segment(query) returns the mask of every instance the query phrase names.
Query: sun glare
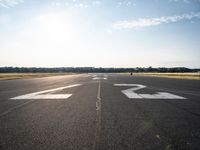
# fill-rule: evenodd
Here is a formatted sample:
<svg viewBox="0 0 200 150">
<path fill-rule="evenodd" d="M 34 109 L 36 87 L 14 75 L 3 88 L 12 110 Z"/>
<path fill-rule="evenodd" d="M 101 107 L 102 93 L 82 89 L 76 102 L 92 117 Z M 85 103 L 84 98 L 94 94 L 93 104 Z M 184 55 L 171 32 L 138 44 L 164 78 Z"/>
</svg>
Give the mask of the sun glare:
<svg viewBox="0 0 200 150">
<path fill-rule="evenodd" d="M 39 35 L 42 33 L 44 39 L 48 41 L 51 40 L 51 39 L 60 43 L 65 41 L 66 42 L 76 38 L 78 35 L 77 31 L 72 19 L 65 14 L 63 13 L 49 13 L 47 14 L 43 14 L 36 18 L 36 27 L 39 32 L 40 32 Z"/>
</svg>

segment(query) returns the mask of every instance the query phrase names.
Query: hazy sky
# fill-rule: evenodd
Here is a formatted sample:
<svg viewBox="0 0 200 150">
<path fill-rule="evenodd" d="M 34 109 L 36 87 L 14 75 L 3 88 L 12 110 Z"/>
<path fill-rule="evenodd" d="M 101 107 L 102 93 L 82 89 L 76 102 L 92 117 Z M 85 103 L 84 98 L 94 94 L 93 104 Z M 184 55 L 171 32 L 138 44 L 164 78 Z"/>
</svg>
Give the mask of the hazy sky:
<svg viewBox="0 0 200 150">
<path fill-rule="evenodd" d="M 105 67 L 146 67 L 150 66 L 157 67 L 171 67 L 182 66 L 194 68 L 200 68 L 200 0 L 0 0 L 0 66 L 17 66 L 40 67 L 84 66 Z"/>
</svg>

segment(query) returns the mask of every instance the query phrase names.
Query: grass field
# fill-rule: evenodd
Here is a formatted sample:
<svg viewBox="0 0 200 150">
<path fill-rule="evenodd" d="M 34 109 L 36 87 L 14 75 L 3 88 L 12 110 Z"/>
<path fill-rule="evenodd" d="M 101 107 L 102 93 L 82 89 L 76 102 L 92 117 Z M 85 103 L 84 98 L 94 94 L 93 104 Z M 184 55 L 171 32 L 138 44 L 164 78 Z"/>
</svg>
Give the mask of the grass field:
<svg viewBox="0 0 200 150">
<path fill-rule="evenodd" d="M 33 78 L 46 77 L 53 76 L 70 75 L 75 73 L 0 73 L 0 80 L 9 80 L 16 79 L 29 78 Z M 137 75 L 138 76 L 148 76 L 161 77 L 170 78 L 185 79 L 196 80 L 200 80 L 200 74 L 198 73 L 133 73 L 133 76 Z M 131 74 L 129 73 L 124 73 L 127 74 Z M 124 74 L 123 72 L 122 74 Z"/>
<path fill-rule="evenodd" d="M 200 74 L 198 73 L 133 73 L 133 77 L 134 75 L 143 76 L 147 76 L 162 77 L 170 78 L 185 79 L 196 80 L 200 80 Z"/>
<path fill-rule="evenodd" d="M 10 80 L 15 79 L 30 78 L 37 78 L 42 77 L 55 76 L 66 75 L 70 75 L 74 73 L 0 73 L 0 80 Z"/>
</svg>

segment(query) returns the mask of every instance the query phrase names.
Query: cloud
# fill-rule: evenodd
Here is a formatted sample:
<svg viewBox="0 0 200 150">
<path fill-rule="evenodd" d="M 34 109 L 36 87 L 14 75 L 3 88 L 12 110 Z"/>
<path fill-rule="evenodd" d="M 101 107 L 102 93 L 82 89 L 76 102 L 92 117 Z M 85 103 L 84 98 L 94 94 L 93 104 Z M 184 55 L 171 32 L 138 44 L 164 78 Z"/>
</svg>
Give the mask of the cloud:
<svg viewBox="0 0 200 150">
<path fill-rule="evenodd" d="M 89 5 L 81 3 L 79 3 L 75 5 L 76 7 L 83 8 L 88 8 L 89 6 Z"/>
<path fill-rule="evenodd" d="M 123 1 L 121 1 L 117 2 L 117 6 L 115 7 L 119 8 L 123 6 L 128 6 L 126 7 L 132 6 L 136 6 L 136 4 L 131 1 L 127 0 L 129 1 L 125 0 Z"/>
<path fill-rule="evenodd" d="M 181 2 L 185 3 L 196 2 L 200 2 L 200 0 L 169 0 L 169 2 Z"/>
<path fill-rule="evenodd" d="M 23 3 L 25 1 L 21 0 L 0 0 L 0 7 L 9 8 L 19 4 L 19 3 Z"/>
<path fill-rule="evenodd" d="M 182 2 L 187 3 L 191 0 L 169 0 L 169 2 Z"/>
<path fill-rule="evenodd" d="M 96 0 L 92 2 L 94 6 L 95 5 L 100 5 L 101 3 L 101 1 L 97 0 Z"/>
<path fill-rule="evenodd" d="M 55 0 L 51 2 L 50 1 L 50 5 L 54 7 L 60 7 L 65 6 L 70 7 L 74 8 L 72 7 L 79 8 L 91 8 L 93 6 L 98 6 L 102 3 L 101 2 L 100 0 L 85 1 L 81 0 L 83 1 L 79 0 L 80 1 L 76 0 L 67 1 L 59 0 L 55 1 Z"/>
<path fill-rule="evenodd" d="M 155 26 L 163 24 L 177 22 L 183 20 L 190 20 L 194 18 L 200 18 L 200 12 L 195 13 L 191 12 L 193 13 L 180 15 L 169 16 L 165 16 L 157 18 L 140 18 L 136 20 L 132 20 L 128 21 L 129 20 L 122 21 L 118 21 L 112 24 L 112 27 L 115 29 L 135 29 L 147 27 L 151 26 Z"/>
<path fill-rule="evenodd" d="M 51 5 L 54 6 L 60 6 L 62 4 L 59 2 L 51 2 Z"/>
</svg>

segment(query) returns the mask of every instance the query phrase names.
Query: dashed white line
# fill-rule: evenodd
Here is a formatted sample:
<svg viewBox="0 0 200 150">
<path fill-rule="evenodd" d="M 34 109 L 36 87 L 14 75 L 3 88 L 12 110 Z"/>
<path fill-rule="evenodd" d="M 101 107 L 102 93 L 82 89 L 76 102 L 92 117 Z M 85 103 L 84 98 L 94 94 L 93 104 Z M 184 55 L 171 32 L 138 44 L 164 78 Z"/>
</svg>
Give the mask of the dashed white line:
<svg viewBox="0 0 200 150">
<path fill-rule="evenodd" d="M 97 95 L 96 106 L 96 124 L 95 135 L 95 139 L 93 147 L 93 150 L 97 149 L 98 143 L 99 143 L 101 128 L 101 84 L 99 80 Z"/>
</svg>

